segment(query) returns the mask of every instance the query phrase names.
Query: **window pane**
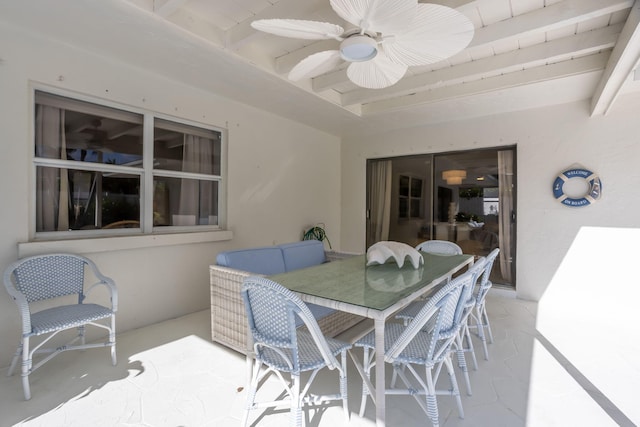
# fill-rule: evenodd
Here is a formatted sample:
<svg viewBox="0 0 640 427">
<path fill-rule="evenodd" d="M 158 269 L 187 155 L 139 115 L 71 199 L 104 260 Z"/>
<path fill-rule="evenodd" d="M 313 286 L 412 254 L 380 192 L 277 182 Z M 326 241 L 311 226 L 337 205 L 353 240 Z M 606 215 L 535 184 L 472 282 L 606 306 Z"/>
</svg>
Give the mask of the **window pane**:
<svg viewBox="0 0 640 427">
<path fill-rule="evenodd" d="M 400 175 L 399 180 L 399 195 L 402 196 L 409 196 L 409 177 Z"/>
<path fill-rule="evenodd" d="M 409 215 L 408 209 L 408 205 L 409 199 L 405 198 L 400 198 L 399 201 L 399 218 L 407 218 Z"/>
<path fill-rule="evenodd" d="M 219 186 L 217 181 L 196 180 L 183 178 L 154 177 L 154 226 L 218 225 L 218 205 L 217 205 Z"/>
<path fill-rule="evenodd" d="M 140 217 L 140 179 L 138 175 L 106 173 L 47 167 L 37 167 L 36 212 L 37 210 L 36 228 L 37 232 L 51 231 L 87 230 L 105 228 L 138 228 Z"/>
<path fill-rule="evenodd" d="M 142 166 L 142 115 L 53 95 L 36 92 L 35 149 L 36 157 L 106 164 Z"/>
<path fill-rule="evenodd" d="M 154 129 L 154 169 L 201 173 L 218 176 L 221 172 L 220 164 L 221 146 L 221 132 L 192 127 L 187 125 L 156 119 Z"/>
<path fill-rule="evenodd" d="M 413 218 L 419 218 L 420 216 L 421 199 L 411 199 L 411 209 L 410 216 Z"/>
<path fill-rule="evenodd" d="M 422 196 L 422 180 L 415 178 L 411 178 L 411 197 L 414 198 L 421 198 Z"/>
</svg>

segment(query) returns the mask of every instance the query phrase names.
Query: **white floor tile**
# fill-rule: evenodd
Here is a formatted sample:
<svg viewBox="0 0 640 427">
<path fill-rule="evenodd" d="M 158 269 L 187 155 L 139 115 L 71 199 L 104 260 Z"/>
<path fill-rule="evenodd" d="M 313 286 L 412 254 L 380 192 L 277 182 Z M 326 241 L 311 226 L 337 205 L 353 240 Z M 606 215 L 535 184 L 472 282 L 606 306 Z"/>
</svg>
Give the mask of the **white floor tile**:
<svg viewBox="0 0 640 427">
<path fill-rule="evenodd" d="M 239 425 L 245 404 L 246 363 L 243 356 L 211 342 L 209 313 L 205 311 L 118 335 L 119 366 L 111 366 L 108 350 L 96 349 L 59 355 L 31 376 L 32 400 L 24 402 L 19 374 L 11 377 L 0 376 L 0 426 L 168 426 L 223 427 Z M 484 360 L 481 342 L 474 336 L 479 369 L 474 371 L 468 358 L 473 396 L 466 395 L 461 374 L 457 371 L 465 413 L 465 419 L 459 419 L 454 399 L 448 396 L 438 396 L 441 427 L 485 427 L 543 425 L 556 419 L 566 421 L 572 417 L 544 411 L 545 406 L 561 413 L 564 405 L 560 398 L 575 406 L 581 403 L 575 396 L 586 394 L 577 387 L 555 386 L 553 381 L 534 385 L 536 414 L 531 413 L 530 397 L 533 351 L 535 347 L 535 303 L 489 294 L 488 307 L 496 342 L 489 345 L 490 360 Z M 408 396 L 390 396 L 387 401 L 387 426 L 429 426 L 429 421 L 413 398 Z M 375 425 L 375 407 L 369 402 L 364 417 L 359 417 L 361 382 L 350 360 L 349 370 L 350 418 L 349 426 L 370 427 Z M 307 411 L 308 426 L 331 427 L 345 424 L 342 408 L 337 404 Z M 280 427 L 289 423 L 287 410 L 256 410 L 250 416 L 251 425 Z M 335 375 L 319 377 L 314 385 L 321 390 L 336 386 Z M 275 379 L 269 379 L 267 391 L 275 395 L 280 392 Z M 603 413 L 595 404 L 590 407 L 601 418 Z M 553 366 L 554 373 L 561 368 Z"/>
</svg>

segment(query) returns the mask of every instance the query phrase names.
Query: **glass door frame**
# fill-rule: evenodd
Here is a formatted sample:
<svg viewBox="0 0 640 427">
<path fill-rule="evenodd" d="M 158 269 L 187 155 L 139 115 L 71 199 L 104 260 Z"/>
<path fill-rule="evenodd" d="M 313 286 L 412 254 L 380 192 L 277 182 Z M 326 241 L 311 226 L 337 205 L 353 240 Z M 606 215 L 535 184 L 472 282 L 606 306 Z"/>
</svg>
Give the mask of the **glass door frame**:
<svg viewBox="0 0 640 427">
<path fill-rule="evenodd" d="M 425 169 L 419 172 L 419 176 L 428 176 L 423 182 L 423 216 L 414 220 L 420 220 L 423 224 L 419 227 L 411 221 L 415 218 L 400 218 L 394 213 L 394 209 L 399 209 L 398 203 L 391 203 L 388 208 L 387 216 L 391 224 L 387 226 L 388 237 L 377 240 L 398 240 L 414 246 L 418 243 L 418 239 L 426 240 L 441 237 L 443 232 L 437 233 L 438 222 L 442 222 L 442 206 L 438 207 L 438 187 L 444 186 L 450 188 L 453 193 L 452 198 L 458 201 L 460 188 L 470 189 L 475 188 L 474 184 L 479 183 L 477 174 L 470 173 L 462 186 L 450 186 L 442 185 L 443 181 L 441 177 L 442 168 L 438 163 L 448 157 L 454 160 L 458 156 L 462 155 L 461 159 L 467 160 L 479 157 L 478 162 L 482 163 L 482 157 L 486 156 L 490 165 L 485 165 L 487 170 L 491 169 L 491 173 L 487 173 L 483 179 L 495 180 L 495 188 L 498 188 L 498 151 L 511 151 L 513 159 L 512 184 L 511 192 L 513 209 L 506 224 L 510 224 L 510 236 L 511 254 L 504 254 L 504 261 L 510 270 L 511 282 L 505 284 L 510 287 L 515 287 L 516 279 L 516 258 L 517 224 L 516 220 L 517 206 L 517 145 L 477 149 L 435 153 L 414 154 L 406 156 L 401 156 L 367 159 L 366 174 L 366 248 L 376 242 L 372 237 L 371 231 L 372 223 L 372 209 L 371 180 L 372 169 L 377 162 L 388 162 L 391 185 L 399 186 L 398 175 L 411 175 L 411 171 L 404 168 L 408 161 L 419 159 L 425 165 Z M 401 221 L 410 230 L 409 235 L 416 237 L 408 239 L 406 234 L 394 234 L 393 229 Z M 497 232 L 496 236 L 492 237 L 486 234 L 487 239 L 496 239 L 501 242 Z M 494 188 L 484 183 L 476 187 L 485 188 Z M 396 189 L 392 189 L 396 197 L 400 198 Z M 478 256 L 485 255 L 486 249 L 482 252 L 478 252 Z M 453 241 L 459 240 L 457 235 L 453 235 Z M 402 169 L 395 168 L 398 163 L 402 165 Z M 463 216 L 459 216 L 465 222 L 469 221 Z M 488 224 L 487 228 L 492 227 L 498 224 Z M 485 206 L 483 197 L 481 202 L 481 206 Z M 463 230 L 463 237 L 467 236 Z M 395 202 L 392 195 L 391 200 Z M 498 269 L 497 265 L 494 270 Z"/>
</svg>

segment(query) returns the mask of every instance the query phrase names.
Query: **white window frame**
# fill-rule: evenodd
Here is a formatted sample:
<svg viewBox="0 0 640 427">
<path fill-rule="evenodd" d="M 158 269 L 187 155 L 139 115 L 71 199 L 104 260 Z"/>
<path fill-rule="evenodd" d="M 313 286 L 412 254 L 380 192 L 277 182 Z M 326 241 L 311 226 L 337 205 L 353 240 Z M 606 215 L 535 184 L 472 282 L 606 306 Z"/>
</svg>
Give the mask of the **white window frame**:
<svg viewBox="0 0 640 427">
<path fill-rule="evenodd" d="M 29 121 L 31 138 L 29 143 L 31 169 L 29 242 L 18 244 L 21 256 L 48 250 L 67 250 L 74 247 L 77 252 L 90 252 L 119 249 L 119 244 L 114 245 L 112 237 L 121 236 L 127 240 L 123 247 L 146 247 L 166 244 L 170 245 L 198 242 L 228 240 L 232 238 L 232 233 L 225 229 L 227 221 L 226 190 L 227 162 L 227 129 L 186 119 L 159 113 L 150 110 L 127 106 L 97 98 L 43 85 L 32 85 L 30 104 L 31 117 Z M 143 168 L 79 162 L 57 159 L 37 158 L 35 154 L 35 134 L 34 130 L 36 103 L 36 91 L 38 91 L 138 114 L 143 115 Z M 86 230 L 36 232 L 36 166 L 67 167 L 78 170 L 122 172 L 140 176 L 140 209 L 141 223 L 139 229 Z M 155 118 L 221 133 L 221 154 L 220 175 L 216 176 L 172 171 L 153 171 L 153 138 L 154 122 Z M 172 226 L 153 227 L 153 186 L 154 176 L 169 176 L 179 178 L 194 178 L 200 180 L 204 179 L 218 182 L 218 225 Z M 183 238 L 175 235 L 185 233 Z"/>
</svg>

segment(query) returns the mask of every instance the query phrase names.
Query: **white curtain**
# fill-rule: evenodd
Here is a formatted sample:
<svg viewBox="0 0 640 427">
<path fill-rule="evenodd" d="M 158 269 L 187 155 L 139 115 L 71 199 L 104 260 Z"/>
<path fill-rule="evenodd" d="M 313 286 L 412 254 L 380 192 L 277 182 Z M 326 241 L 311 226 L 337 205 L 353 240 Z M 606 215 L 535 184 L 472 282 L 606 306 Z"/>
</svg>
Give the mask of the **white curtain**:
<svg viewBox="0 0 640 427">
<path fill-rule="evenodd" d="M 368 240 L 368 244 L 372 244 L 381 241 L 388 240 L 389 236 L 391 195 L 392 179 L 392 160 L 372 162 L 370 172 L 369 192 L 370 202 L 370 223 Z"/>
<path fill-rule="evenodd" d="M 500 252 L 499 254 L 501 274 L 507 283 L 512 283 L 512 259 L 511 259 L 513 227 L 512 223 L 513 205 L 513 151 L 512 150 L 498 151 L 499 205 L 499 242 Z"/>
<path fill-rule="evenodd" d="M 37 231 L 69 231 L 69 192 L 68 173 L 66 169 L 58 169 L 50 167 L 45 168 L 39 167 L 37 180 L 36 223 Z M 65 116 L 65 111 L 58 108 L 41 105 L 37 105 L 36 112 L 36 126 L 35 130 L 36 152 L 36 157 L 66 159 L 66 142 L 64 126 Z"/>
<path fill-rule="evenodd" d="M 203 221 L 208 222 L 210 216 L 214 215 L 213 208 L 213 188 L 214 182 L 201 180 L 189 179 L 182 179 L 181 184 L 179 208 L 180 215 L 184 215 L 195 216 L 195 224 L 199 224 Z M 193 172 L 207 174 L 213 174 L 213 141 L 207 138 L 190 135 L 185 135 L 183 149 L 183 163 L 182 170 L 185 172 Z"/>
</svg>

